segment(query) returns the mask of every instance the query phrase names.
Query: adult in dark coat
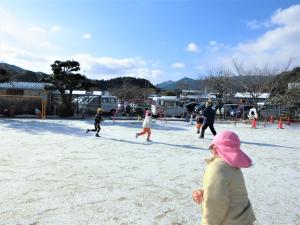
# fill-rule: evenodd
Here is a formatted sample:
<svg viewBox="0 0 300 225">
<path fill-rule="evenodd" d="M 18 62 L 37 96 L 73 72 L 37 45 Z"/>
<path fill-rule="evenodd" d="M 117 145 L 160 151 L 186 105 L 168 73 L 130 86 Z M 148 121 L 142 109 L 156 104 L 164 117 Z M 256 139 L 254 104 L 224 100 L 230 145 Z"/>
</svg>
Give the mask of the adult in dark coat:
<svg viewBox="0 0 300 225">
<path fill-rule="evenodd" d="M 204 109 L 203 114 L 204 119 L 202 129 L 201 127 L 201 131 L 200 138 L 204 138 L 205 129 L 208 127 L 209 127 L 213 135 L 216 135 L 216 130 L 215 132 L 214 126 L 215 110 L 212 109 L 212 106 L 210 101 L 209 100 L 206 104 L 206 108 Z"/>
</svg>

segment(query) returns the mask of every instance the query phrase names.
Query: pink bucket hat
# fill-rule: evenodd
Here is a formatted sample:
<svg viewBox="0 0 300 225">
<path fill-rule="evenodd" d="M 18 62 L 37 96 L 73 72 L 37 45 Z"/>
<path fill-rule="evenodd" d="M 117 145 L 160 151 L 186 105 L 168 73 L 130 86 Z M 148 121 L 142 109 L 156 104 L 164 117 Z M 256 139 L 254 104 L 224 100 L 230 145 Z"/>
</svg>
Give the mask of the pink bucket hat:
<svg viewBox="0 0 300 225">
<path fill-rule="evenodd" d="M 213 145 L 217 146 L 217 152 L 220 157 L 227 163 L 231 166 L 233 167 L 240 168 L 247 168 L 251 166 L 252 161 L 240 148 L 240 140 L 239 138 L 234 132 L 230 131 L 222 131 L 215 136 L 211 145 L 212 146 Z"/>
</svg>

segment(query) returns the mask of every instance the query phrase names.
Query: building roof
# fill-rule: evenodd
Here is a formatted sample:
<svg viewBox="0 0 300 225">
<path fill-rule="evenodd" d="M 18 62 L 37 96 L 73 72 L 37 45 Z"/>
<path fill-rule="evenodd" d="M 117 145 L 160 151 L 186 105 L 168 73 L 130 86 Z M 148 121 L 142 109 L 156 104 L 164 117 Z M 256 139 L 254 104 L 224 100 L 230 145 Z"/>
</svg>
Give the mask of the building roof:
<svg viewBox="0 0 300 225">
<path fill-rule="evenodd" d="M 234 97 L 237 98 L 252 98 L 249 92 L 237 92 Z M 269 95 L 271 94 L 267 93 L 257 93 L 258 97 L 256 98 L 260 99 L 264 99 L 269 98 Z"/>
<path fill-rule="evenodd" d="M 298 82 L 299 83 L 295 82 L 297 83 L 288 83 L 288 89 L 300 89 L 300 83 Z"/>
<path fill-rule="evenodd" d="M 180 97 L 186 98 L 201 99 L 210 99 L 208 98 L 215 99 L 216 97 L 216 95 L 209 93 L 210 94 L 206 93 L 201 93 L 203 94 L 193 95 L 189 95 L 191 94 L 185 95 L 180 95 Z"/>
<path fill-rule="evenodd" d="M 52 84 L 48 83 L 44 83 L 26 82 L 7 82 L 3 83 L 0 83 L 0 89 L 21 89 L 38 90 L 43 90 L 46 88 L 44 87 Z"/>
<path fill-rule="evenodd" d="M 198 93 L 196 94 L 201 93 L 204 91 L 198 90 L 182 90 L 182 93 Z"/>
</svg>

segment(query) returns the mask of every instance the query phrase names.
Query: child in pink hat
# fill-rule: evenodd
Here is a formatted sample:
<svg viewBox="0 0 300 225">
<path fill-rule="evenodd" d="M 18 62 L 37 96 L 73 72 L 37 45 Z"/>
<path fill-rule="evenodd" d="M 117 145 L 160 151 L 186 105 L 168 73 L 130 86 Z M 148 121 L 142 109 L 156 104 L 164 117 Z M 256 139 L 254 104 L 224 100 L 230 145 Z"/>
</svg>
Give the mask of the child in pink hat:
<svg viewBox="0 0 300 225">
<path fill-rule="evenodd" d="M 232 131 L 224 131 L 217 134 L 209 148 L 210 150 L 211 158 L 207 160 L 208 165 L 205 172 L 203 182 L 203 189 L 197 190 L 193 192 L 192 197 L 195 202 L 202 205 L 202 225 L 223 225 L 227 224 L 234 225 L 251 225 L 255 220 L 255 218 L 250 201 L 249 201 L 245 183 L 241 168 L 247 168 L 251 166 L 252 161 L 240 148 L 240 141 L 238 136 Z"/>
</svg>

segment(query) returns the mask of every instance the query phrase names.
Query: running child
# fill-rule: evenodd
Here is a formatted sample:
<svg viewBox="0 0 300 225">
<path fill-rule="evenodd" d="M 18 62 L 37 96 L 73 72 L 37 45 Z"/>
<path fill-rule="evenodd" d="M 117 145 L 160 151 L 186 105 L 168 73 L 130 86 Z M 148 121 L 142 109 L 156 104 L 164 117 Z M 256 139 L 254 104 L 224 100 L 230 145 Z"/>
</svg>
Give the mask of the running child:
<svg viewBox="0 0 300 225">
<path fill-rule="evenodd" d="M 86 132 L 87 133 L 91 131 L 96 132 L 96 136 L 95 134 L 96 137 L 100 137 L 99 134 L 99 133 L 101 129 L 100 124 L 102 120 L 103 122 L 102 116 L 101 118 L 103 110 L 100 108 L 97 109 L 97 114 L 95 115 L 94 124 L 95 128 L 93 129 L 87 129 Z"/>
<path fill-rule="evenodd" d="M 252 127 L 250 128 L 256 128 L 254 129 L 258 128 L 255 126 L 257 126 L 258 114 L 256 109 L 254 105 L 250 110 L 248 116 L 249 120 L 253 121 L 252 122 Z"/>
<path fill-rule="evenodd" d="M 196 118 L 196 124 L 197 134 L 200 134 L 200 130 L 202 126 L 204 119 L 201 115 L 197 115 Z"/>
<path fill-rule="evenodd" d="M 150 110 L 147 110 L 145 114 L 145 117 L 143 123 L 143 131 L 139 133 L 136 133 L 136 138 L 138 138 L 138 136 L 143 135 L 147 133 L 147 141 L 150 142 L 151 142 L 150 138 L 151 132 L 151 122 L 152 124 L 151 114 Z"/>
</svg>

